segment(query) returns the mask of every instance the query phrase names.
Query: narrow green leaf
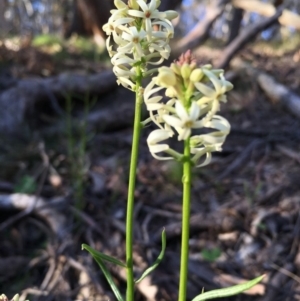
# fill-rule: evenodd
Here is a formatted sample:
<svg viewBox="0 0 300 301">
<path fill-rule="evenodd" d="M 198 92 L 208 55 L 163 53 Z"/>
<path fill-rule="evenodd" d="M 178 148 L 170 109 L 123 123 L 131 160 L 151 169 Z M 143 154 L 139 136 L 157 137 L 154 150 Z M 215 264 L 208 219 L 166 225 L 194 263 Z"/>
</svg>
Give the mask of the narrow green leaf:
<svg viewBox="0 0 300 301">
<path fill-rule="evenodd" d="M 102 271 L 110 286 L 116 297 L 118 301 L 124 301 L 124 300 L 119 290 L 114 282 L 111 274 L 105 265 L 103 261 L 99 258 L 94 258 L 98 264 Z"/>
<path fill-rule="evenodd" d="M 165 253 L 166 245 L 166 236 L 165 229 L 163 229 L 162 234 L 162 247 L 161 251 L 159 255 L 155 261 L 150 267 L 146 269 L 139 279 L 136 280 L 135 283 L 139 283 L 141 281 L 148 275 L 159 265 L 163 258 Z"/>
<path fill-rule="evenodd" d="M 263 275 L 245 283 L 236 285 L 231 287 L 213 290 L 208 292 L 206 292 L 195 297 L 192 301 L 204 301 L 210 299 L 227 297 L 242 293 L 243 292 L 249 289 L 261 281 L 264 277 L 264 275 Z"/>
<path fill-rule="evenodd" d="M 124 300 L 119 290 L 114 282 L 111 274 L 105 265 L 105 264 L 103 261 L 102 253 L 96 251 L 92 248 L 87 245 L 83 244 L 82 247 L 82 249 L 86 249 L 92 256 L 98 264 L 102 271 L 110 286 L 116 297 L 118 301 L 124 301 Z M 108 261 L 111 262 L 113 261 Z"/>
<path fill-rule="evenodd" d="M 126 268 L 126 264 L 125 264 L 119 260 L 115 258 L 105 254 L 97 251 L 91 247 L 85 244 L 82 244 L 82 249 L 86 249 L 96 260 L 96 258 L 100 258 L 100 259 Z"/>
</svg>

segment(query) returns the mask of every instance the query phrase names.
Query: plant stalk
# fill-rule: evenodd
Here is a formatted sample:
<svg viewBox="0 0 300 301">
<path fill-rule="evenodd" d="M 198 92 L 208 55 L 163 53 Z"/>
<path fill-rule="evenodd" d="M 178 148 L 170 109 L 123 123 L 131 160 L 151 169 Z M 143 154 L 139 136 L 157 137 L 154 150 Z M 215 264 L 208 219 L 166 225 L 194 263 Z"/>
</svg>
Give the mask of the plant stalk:
<svg viewBox="0 0 300 301">
<path fill-rule="evenodd" d="M 141 110 L 143 101 L 143 97 L 139 90 L 141 86 L 142 77 L 138 76 L 136 83 L 136 99 L 135 108 L 134 125 L 132 146 L 130 166 L 129 180 L 128 189 L 127 208 L 126 219 L 126 254 L 127 276 L 127 282 L 126 301 L 134 301 L 134 285 L 133 262 L 133 235 L 134 213 L 134 198 L 137 166 L 139 142 L 141 129 Z"/>
<path fill-rule="evenodd" d="M 190 151 L 190 139 L 184 140 L 184 152 L 183 175 L 183 180 L 182 178 L 183 186 L 183 193 L 182 216 L 182 229 L 181 252 L 180 271 L 179 292 L 178 301 L 186 301 L 187 283 L 188 268 L 189 246 L 189 233 L 190 211 L 191 189 L 191 169 L 192 165 L 190 157 L 191 156 Z"/>
</svg>

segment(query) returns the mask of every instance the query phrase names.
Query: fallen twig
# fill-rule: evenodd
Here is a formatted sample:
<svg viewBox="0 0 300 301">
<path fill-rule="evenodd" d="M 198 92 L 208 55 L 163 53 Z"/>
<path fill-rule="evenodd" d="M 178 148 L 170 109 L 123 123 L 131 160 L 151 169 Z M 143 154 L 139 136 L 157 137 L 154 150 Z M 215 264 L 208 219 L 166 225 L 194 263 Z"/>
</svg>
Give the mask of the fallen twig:
<svg viewBox="0 0 300 301">
<path fill-rule="evenodd" d="M 265 19 L 259 22 L 254 23 L 253 25 L 248 27 L 243 31 L 222 51 L 222 55 L 220 57 L 215 63 L 216 68 L 226 68 L 231 60 L 237 53 L 239 51 L 248 43 L 254 39 L 259 33 L 268 28 L 277 22 L 283 11 L 283 7 L 280 7 L 274 15 L 267 19 Z"/>
<path fill-rule="evenodd" d="M 197 25 L 193 28 L 189 34 L 180 40 L 175 51 L 179 53 L 183 53 L 186 49 L 193 48 L 198 46 L 206 40 L 209 36 L 209 32 L 212 26 L 219 16 L 221 15 L 228 0 L 216 0 L 212 1 L 211 5 L 207 8 L 207 12 L 204 20 L 200 20 Z"/>
<path fill-rule="evenodd" d="M 251 154 L 253 150 L 261 146 L 264 142 L 264 141 L 257 139 L 255 140 L 254 140 L 243 150 L 242 150 L 240 154 L 225 170 L 225 171 L 216 179 L 220 181 L 222 179 L 226 177 L 231 173 L 237 170 L 242 167 L 248 159 Z"/>
<path fill-rule="evenodd" d="M 6 90 L 0 94 L 0 132 L 7 134 L 17 132 L 21 127 L 25 120 L 26 114 L 33 110 L 35 104 L 39 102 L 48 102 L 53 106 L 52 110 L 62 115 L 62 111 L 57 107 L 56 100 L 57 96 L 64 97 L 67 95 L 101 95 L 115 88 L 116 86 L 116 80 L 114 74 L 110 71 L 104 71 L 98 74 L 89 75 L 67 74 L 62 74 L 58 76 L 45 79 L 29 79 L 21 80 L 14 86 Z"/>
<path fill-rule="evenodd" d="M 258 69 L 254 68 L 250 65 L 240 59 L 235 59 L 230 65 L 235 69 L 239 69 L 246 72 L 246 73 L 257 81 L 261 88 L 272 102 L 280 105 L 287 109 L 289 112 L 298 118 L 300 118 L 300 96 L 299 96 L 293 92 L 288 88 L 282 84 L 278 83 L 275 79 L 268 74 Z"/>
<path fill-rule="evenodd" d="M 53 208 L 52 208 L 54 204 L 57 204 L 58 200 L 60 203 L 63 199 L 58 199 L 53 202 L 47 202 L 42 198 L 30 195 L 16 193 L 8 195 L 0 194 L 0 206 L 1 210 L 21 210 L 25 212 L 23 216 L 32 213 L 36 214 L 48 223 L 51 229 L 56 236 L 61 239 L 66 237 L 67 232 L 66 219 L 63 215 Z"/>
</svg>

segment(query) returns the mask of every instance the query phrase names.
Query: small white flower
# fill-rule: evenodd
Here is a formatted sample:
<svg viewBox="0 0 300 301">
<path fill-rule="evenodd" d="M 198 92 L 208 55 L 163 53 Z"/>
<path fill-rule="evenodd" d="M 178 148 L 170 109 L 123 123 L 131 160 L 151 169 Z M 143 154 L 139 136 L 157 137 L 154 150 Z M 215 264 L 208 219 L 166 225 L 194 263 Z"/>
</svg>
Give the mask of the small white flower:
<svg viewBox="0 0 300 301">
<path fill-rule="evenodd" d="M 230 82 L 226 81 L 222 74 L 220 74 L 220 79 L 216 76 L 214 72 L 205 68 L 201 69 L 205 75 L 212 83 L 214 88 L 200 82 L 195 82 L 194 84 L 197 89 L 202 95 L 197 103 L 201 108 L 205 108 L 207 112 L 206 120 L 210 120 L 214 115 L 214 114 L 220 110 L 220 101 L 226 102 L 227 100 L 225 93 L 233 88 L 233 86 Z"/>
<path fill-rule="evenodd" d="M 105 34 L 110 35 L 115 32 L 118 34 L 120 34 L 125 27 L 123 26 L 126 24 L 128 24 L 134 21 L 134 18 L 130 17 L 127 16 L 127 12 L 128 10 L 126 5 L 126 8 L 114 10 L 111 10 L 112 15 L 110 17 L 105 25 L 103 25 L 103 30 L 107 33 Z"/>
<path fill-rule="evenodd" d="M 118 10 L 119 9 L 124 9 L 125 7 L 125 10 L 128 6 L 122 1 L 120 0 L 114 0 L 114 3 Z"/>
<path fill-rule="evenodd" d="M 163 39 L 166 41 L 167 41 L 172 38 L 173 38 L 174 34 L 174 29 L 172 23 L 167 20 L 163 21 L 161 21 L 153 22 L 153 26 L 157 25 L 158 26 L 158 30 L 152 31 L 152 38 L 153 38 L 152 42 L 156 42 L 154 41 L 158 39 Z"/>
<path fill-rule="evenodd" d="M 122 65 L 118 66 L 120 65 L 116 65 L 113 67 L 113 71 L 117 77 L 129 77 L 127 78 L 133 77 L 135 76 L 135 72 Z"/>
<path fill-rule="evenodd" d="M 144 101 L 146 105 L 147 109 L 147 110 L 151 112 L 162 108 L 164 104 L 160 103 L 159 103 L 162 98 L 163 97 L 158 95 L 156 96 L 151 96 L 159 91 L 164 88 L 162 87 L 157 87 L 153 89 L 153 88 L 155 85 L 154 77 L 151 82 L 147 85 L 144 91 Z"/>
<path fill-rule="evenodd" d="M 173 69 L 164 66 L 160 68 L 159 68 L 157 77 L 154 79 L 157 85 L 161 86 L 166 88 L 175 86 L 176 84 L 176 74 L 171 70 Z"/>
<path fill-rule="evenodd" d="M 126 77 L 122 77 L 120 76 L 118 77 L 117 78 L 117 84 L 120 85 L 120 84 L 124 87 L 132 91 L 136 90 L 135 89 L 135 85 L 131 80 Z"/>
<path fill-rule="evenodd" d="M 123 53 L 117 52 L 114 56 L 111 61 L 113 64 L 114 65 L 126 65 L 130 66 L 136 62 L 137 61 L 129 57 Z"/>
<path fill-rule="evenodd" d="M 163 129 L 169 132 L 170 137 L 173 136 L 173 132 L 170 126 L 164 122 L 163 117 L 164 115 L 169 113 L 169 109 L 173 109 L 173 106 L 175 102 L 175 98 L 170 100 L 165 104 L 159 102 L 161 101 L 163 97 L 159 95 L 153 96 L 151 96 L 155 93 L 159 92 L 164 87 L 157 87 L 153 89 L 153 88 L 155 84 L 155 78 L 153 78 L 151 82 L 147 85 L 144 91 L 144 101 L 145 103 L 151 119 L 159 128 L 163 130 Z M 164 123 L 165 123 L 164 126 L 160 125 Z M 157 112 L 156 114 L 153 112 Z"/>
<path fill-rule="evenodd" d="M 167 131 L 162 129 L 158 129 L 151 132 L 147 139 L 148 146 L 151 153 L 154 158 L 161 160 L 169 160 L 174 158 L 172 157 L 166 157 L 158 156 L 157 153 L 164 152 L 170 149 L 169 145 L 167 144 L 160 144 L 158 143 L 168 139 L 170 137 L 170 133 Z"/>
<path fill-rule="evenodd" d="M 165 115 L 167 115 L 174 112 L 175 111 L 173 107 L 176 101 L 176 99 L 170 99 L 166 104 L 162 104 L 160 108 L 156 110 L 156 115 L 153 111 L 149 111 L 149 114 L 151 119 L 158 127 L 167 131 L 170 133 L 170 137 L 174 136 L 174 132 L 169 124 L 166 123 L 163 117 Z"/>
<path fill-rule="evenodd" d="M 161 56 L 161 54 L 156 52 L 155 53 L 151 53 L 147 55 L 144 56 L 146 57 L 144 57 L 148 64 L 153 65 L 159 65 L 163 62 L 165 58 Z M 157 58 L 157 60 L 156 61 L 152 60 L 154 59 Z"/>
<path fill-rule="evenodd" d="M 206 69 L 202 69 L 203 73 L 207 76 L 212 83 L 214 87 L 214 89 L 200 82 L 195 82 L 194 84 L 197 89 L 205 96 L 203 97 L 209 100 L 219 100 L 225 102 L 226 102 L 226 98 L 225 93 L 229 91 L 233 88 L 233 85 L 229 82 L 224 79 L 224 77 L 221 77 L 221 79 L 218 79 L 216 75 L 211 71 Z"/>
<path fill-rule="evenodd" d="M 144 51 L 142 47 L 142 42 L 146 35 L 146 32 L 142 29 L 138 32 L 136 27 L 130 27 L 129 29 L 128 27 L 128 32 L 123 32 L 122 36 L 123 40 L 128 41 L 128 43 L 124 46 L 120 47 L 116 50 L 120 53 L 125 53 L 125 54 L 134 52 L 134 55 L 135 59 L 140 60 L 144 55 Z"/>
<path fill-rule="evenodd" d="M 206 156 L 205 160 L 200 164 L 197 165 L 197 167 L 201 167 L 206 165 L 210 163 L 211 159 L 211 152 L 218 151 L 222 151 L 222 146 L 225 141 L 226 137 L 229 133 L 230 129 L 230 125 L 228 121 L 224 118 L 220 116 L 214 115 L 212 120 L 207 122 L 205 125 L 206 128 L 212 128 L 217 130 L 210 133 L 191 137 L 190 143 L 191 147 L 191 153 L 195 155 L 192 160 L 196 163 L 198 162 L 200 158 L 204 155 Z"/>
<path fill-rule="evenodd" d="M 152 31 L 152 24 L 151 19 L 158 19 L 165 20 L 167 15 L 163 12 L 159 12 L 156 7 L 156 0 L 151 0 L 151 1 L 148 6 L 143 0 L 138 0 L 137 2 L 142 10 L 143 11 L 135 10 L 128 10 L 128 14 L 131 16 L 138 17 L 144 19 L 145 24 L 145 28 L 149 38 L 150 38 Z"/>
<path fill-rule="evenodd" d="M 110 37 L 111 39 L 110 35 L 106 40 L 106 46 L 109 56 L 111 57 L 115 56 L 113 55 L 117 53 L 113 50 L 113 46 L 111 45 L 110 44 Z"/>
<path fill-rule="evenodd" d="M 149 47 L 149 51 L 152 53 L 156 51 L 157 52 L 161 55 L 160 56 L 164 58 L 164 59 L 168 59 L 170 55 L 171 49 L 169 45 L 164 42 L 166 41 L 162 40 L 160 40 L 155 43 L 151 43 Z"/>
<path fill-rule="evenodd" d="M 173 116 L 169 115 L 163 115 L 163 118 L 166 123 L 171 126 L 175 128 L 179 135 L 177 140 L 185 140 L 191 136 L 191 129 L 194 128 L 199 128 L 203 127 L 203 122 L 200 120 L 198 120 L 200 113 L 200 108 L 197 104 L 196 102 L 193 102 L 188 113 L 180 101 L 176 101 L 175 107 L 176 113 L 178 117 Z"/>
</svg>

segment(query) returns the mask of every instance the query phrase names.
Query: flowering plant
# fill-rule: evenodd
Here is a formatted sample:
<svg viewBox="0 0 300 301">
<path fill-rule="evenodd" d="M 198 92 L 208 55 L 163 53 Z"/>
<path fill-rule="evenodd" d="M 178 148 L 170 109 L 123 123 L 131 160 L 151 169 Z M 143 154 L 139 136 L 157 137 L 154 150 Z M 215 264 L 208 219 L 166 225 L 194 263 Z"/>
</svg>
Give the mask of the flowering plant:
<svg viewBox="0 0 300 301">
<path fill-rule="evenodd" d="M 158 76 L 153 78 L 145 89 L 144 100 L 150 115 L 151 120 L 161 129 L 154 130 L 149 136 L 147 141 L 149 146 L 150 151 L 155 158 L 162 160 L 172 159 L 174 157 L 180 160 L 180 155 L 173 150 L 166 144 L 159 144 L 157 143 L 165 140 L 174 135 L 174 130 L 177 132 L 178 140 L 189 140 L 190 153 L 193 154 L 192 161 L 198 167 L 209 164 L 211 160 L 211 152 L 216 151 L 221 151 L 221 147 L 230 130 L 230 125 L 226 119 L 215 114 L 220 109 L 219 101 L 226 102 L 226 97 L 225 93 L 233 88 L 232 84 L 224 79 L 223 70 L 213 70 L 211 65 L 206 65 L 200 68 L 196 68 L 196 63 L 189 50 L 188 51 L 169 67 L 161 67 L 158 72 Z M 211 128 L 217 130 L 210 133 L 192 136 L 191 137 L 192 129 L 206 129 Z M 165 103 L 161 102 L 163 96 L 154 96 L 152 95 L 162 89 L 166 89 L 165 94 L 168 98 Z M 157 154 L 163 152 L 172 155 L 167 157 L 158 156 Z M 200 158 L 205 155 L 206 157 L 203 163 L 197 164 Z"/>
<path fill-rule="evenodd" d="M 8 297 L 4 294 L 1 294 L 0 297 L 0 301 L 8 301 L 10 300 L 7 298 Z M 16 294 L 10 301 L 14 301 L 19 301 L 19 294 Z"/>
<path fill-rule="evenodd" d="M 136 90 L 136 82 L 155 72 L 155 68 L 149 69 L 148 65 L 158 65 L 168 58 L 170 54 L 169 40 L 174 36 L 174 30 L 170 20 L 178 16 L 175 11 L 159 12 L 157 9 L 161 2 L 157 0 L 152 0 L 148 5 L 145 0 L 129 1 L 128 6 L 122 0 L 115 0 L 115 5 L 117 9 L 111 11 L 112 14 L 107 23 L 102 27 L 108 36 L 106 43 L 109 55 L 112 57 L 113 71 L 117 78 L 118 83 L 131 90 Z"/>
<path fill-rule="evenodd" d="M 183 163 L 183 198 L 181 260 L 179 290 L 178 300 L 186 301 L 188 263 L 189 245 L 189 229 L 191 190 L 191 170 L 193 166 L 199 167 L 209 164 L 211 160 L 211 152 L 220 151 L 223 143 L 230 130 L 230 124 L 224 117 L 215 114 L 220 110 L 220 102 L 226 102 L 226 93 L 232 89 L 233 85 L 225 79 L 223 70 L 213 69 L 211 65 L 198 66 L 190 51 L 184 54 L 169 67 L 156 67 L 169 57 L 170 53 L 169 41 L 174 35 L 173 25 L 170 21 L 178 16 L 175 11 L 162 12 L 158 10 L 160 0 L 129 0 L 127 4 L 120 0 L 115 0 L 116 9 L 111 11 L 111 17 L 103 28 L 108 36 L 106 43 L 118 84 L 136 93 L 134 125 L 128 189 L 126 224 L 126 263 L 97 251 L 84 243 L 82 247 L 90 252 L 101 268 L 113 291 L 118 301 L 134 301 L 134 285 L 143 279 L 157 267 L 163 258 L 166 246 L 166 233 L 162 231 L 162 249 L 157 259 L 138 279 L 134 281 L 133 260 L 133 217 L 135 184 L 138 154 L 140 134 L 142 126 L 152 121 L 158 128 L 151 132 L 147 140 L 150 152 L 156 158 L 160 160 L 175 159 Z M 248 289 L 260 281 L 263 277 L 258 277 L 250 282 L 232 287 L 208 292 L 199 295 L 192 300 L 198 301 L 234 295 Z M 127 281 L 126 300 L 121 294 L 104 262 L 114 263 L 126 269 L 127 273 Z M 183 143 L 183 154 L 169 147 L 167 140 L 175 136 Z M 141 109 L 144 102 L 150 117 L 145 121 L 141 123 Z M 141 80 L 157 72 L 145 89 Z M 156 94 L 164 89 L 166 98 Z"/>
</svg>

